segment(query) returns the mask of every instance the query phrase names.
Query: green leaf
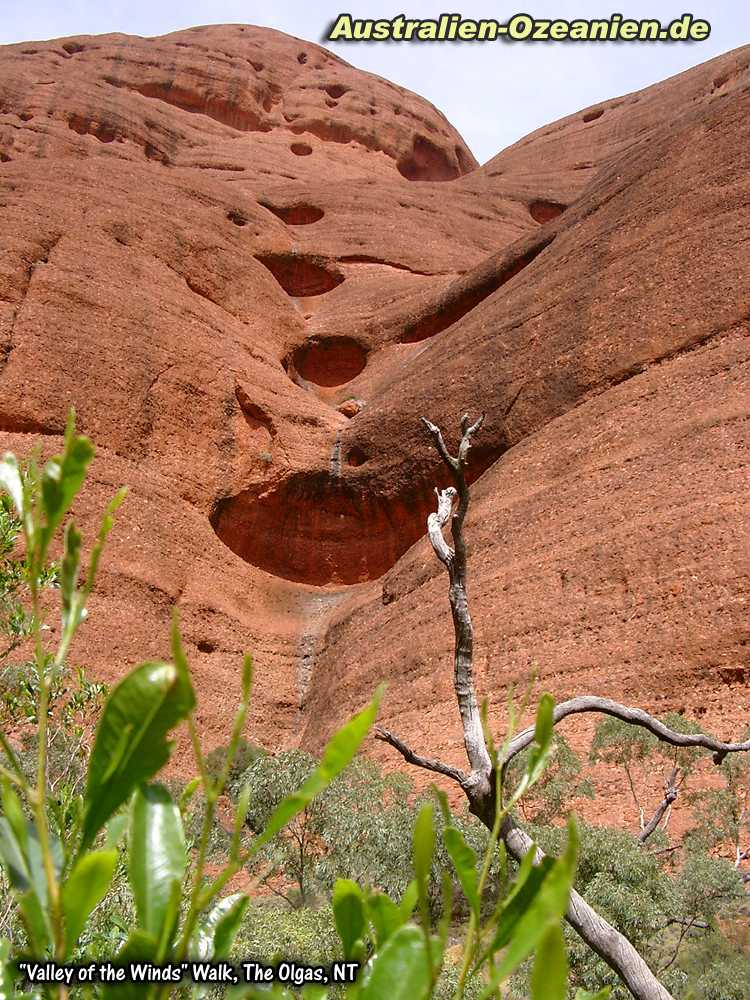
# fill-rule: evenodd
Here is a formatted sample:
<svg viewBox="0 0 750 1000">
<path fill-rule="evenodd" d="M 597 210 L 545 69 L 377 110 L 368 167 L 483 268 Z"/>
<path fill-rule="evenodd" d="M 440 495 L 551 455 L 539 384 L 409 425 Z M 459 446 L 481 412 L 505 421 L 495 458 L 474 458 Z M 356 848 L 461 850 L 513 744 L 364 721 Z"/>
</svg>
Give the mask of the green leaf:
<svg viewBox="0 0 750 1000">
<path fill-rule="evenodd" d="M 584 990 L 580 988 L 576 992 L 574 1000 L 608 1000 L 611 994 L 612 986 L 606 986 L 595 993 Z"/>
<path fill-rule="evenodd" d="M 435 847 L 434 808 L 430 801 L 422 806 L 415 822 L 413 836 L 413 865 L 421 897 L 429 879 Z"/>
<path fill-rule="evenodd" d="M 209 915 L 209 919 L 216 910 L 214 937 L 214 960 L 221 960 L 228 956 L 250 900 L 248 896 L 242 893 L 238 893 L 219 901 Z"/>
<path fill-rule="evenodd" d="M 117 865 L 118 855 L 117 850 L 105 850 L 86 854 L 76 863 L 62 888 L 61 899 L 65 920 L 66 940 L 66 956 L 71 954 L 90 914 L 106 893 Z"/>
<path fill-rule="evenodd" d="M 106 824 L 105 847 L 108 850 L 116 847 L 126 832 L 129 818 L 127 813 L 123 811 L 110 819 Z"/>
<path fill-rule="evenodd" d="M 304 1000 L 326 1000 L 328 994 L 328 990 L 326 987 L 315 984 L 308 984 L 302 988 L 301 994 Z"/>
<path fill-rule="evenodd" d="M 171 642 L 172 658 L 178 672 L 181 683 L 189 689 L 191 686 L 189 666 L 182 644 L 179 628 L 178 610 L 175 606 L 173 613 L 171 635 Z"/>
<path fill-rule="evenodd" d="M 18 834 L 7 817 L 0 818 L 0 856 L 6 868 L 11 885 L 21 892 L 32 890 L 44 908 L 47 900 L 47 880 L 43 857 L 35 823 L 31 820 L 25 820 L 25 828 L 19 827 Z M 56 873 L 59 877 L 62 866 L 62 852 L 59 840 L 50 834 L 49 841 L 53 864 Z"/>
<path fill-rule="evenodd" d="M 199 776 L 192 779 L 185 787 L 181 793 L 179 801 L 180 808 L 184 810 L 188 805 L 199 787 L 200 787 L 202 780 Z"/>
<path fill-rule="evenodd" d="M 60 570 L 60 583 L 63 627 L 75 628 L 82 618 L 83 606 L 79 598 L 77 588 L 81 549 L 81 536 L 74 524 L 71 520 L 66 526 L 64 534 L 64 550 Z"/>
<path fill-rule="evenodd" d="M 253 658 L 251 654 L 246 654 L 243 658 L 242 680 L 241 691 L 241 697 L 243 702 L 248 703 L 252 687 L 253 671 Z"/>
<path fill-rule="evenodd" d="M 17 897 L 18 906 L 21 913 L 24 926 L 27 932 L 32 949 L 40 956 L 45 954 L 52 942 L 52 933 L 47 912 L 43 909 L 35 892 L 30 889 Z"/>
<path fill-rule="evenodd" d="M 198 961 L 220 961 L 228 955 L 249 903 L 249 897 L 242 893 L 237 893 L 217 901 L 196 930 L 191 941 L 189 952 L 191 959 Z"/>
<path fill-rule="evenodd" d="M 0 487 L 8 493 L 19 515 L 24 516 L 24 506 L 23 487 L 17 460 L 14 454 L 6 452 L 0 461 Z"/>
<path fill-rule="evenodd" d="M 418 902 L 419 894 L 417 883 L 413 880 L 409 884 L 406 889 L 398 906 L 399 910 L 404 922 L 410 918 Z"/>
<path fill-rule="evenodd" d="M 557 924 L 566 910 L 575 871 L 578 846 L 578 835 L 575 823 L 571 817 L 568 824 L 568 839 L 565 853 L 555 861 L 545 858 L 539 865 L 532 868 L 520 889 L 509 898 L 508 906 L 501 911 L 495 936 L 489 950 L 493 953 L 507 945 L 499 966 L 493 978 L 494 983 L 500 984 L 520 965 L 537 946 L 551 925 Z"/>
<path fill-rule="evenodd" d="M 554 701 L 551 695 L 545 693 L 540 700 L 537 710 L 537 714 L 535 722 L 535 728 L 534 741 L 538 746 L 543 748 L 549 746 L 553 735 L 554 727 Z"/>
<path fill-rule="evenodd" d="M 398 905 L 387 895 L 382 892 L 369 895 L 366 902 L 367 914 L 375 931 L 377 949 L 379 950 L 392 934 L 402 926 L 408 918 L 401 911 Z"/>
<path fill-rule="evenodd" d="M 451 925 L 453 909 L 453 881 L 448 871 L 444 868 L 441 872 L 441 915 L 438 924 L 438 935 L 441 945 L 441 949 L 445 950 Z"/>
<path fill-rule="evenodd" d="M 145 962 L 156 963 L 158 951 L 158 942 L 154 936 L 140 929 L 134 929 L 130 934 L 127 940 L 117 954 L 115 960 L 115 964 L 125 966 L 132 962 Z M 144 1000 L 151 995 L 154 988 L 152 984 L 125 981 L 121 983 L 103 984 L 102 989 L 102 1000 Z"/>
<path fill-rule="evenodd" d="M 478 889 L 477 856 L 475 852 L 465 841 L 460 831 L 452 826 L 447 826 L 444 831 L 444 843 L 452 862 L 465 896 L 474 913 L 479 917 L 480 903 Z"/>
<path fill-rule="evenodd" d="M 82 537 L 71 519 L 66 525 L 64 532 L 63 558 L 60 567 L 60 586 L 64 611 L 70 607 L 71 601 L 76 591 L 80 561 Z"/>
<path fill-rule="evenodd" d="M 43 469 L 41 479 L 41 501 L 46 520 L 40 532 L 39 549 L 39 559 L 42 560 L 51 539 L 78 492 L 84 480 L 87 469 L 94 455 L 93 444 L 88 438 L 74 435 L 74 414 L 71 410 L 66 429 L 64 449 L 62 454 L 49 460 Z"/>
<path fill-rule="evenodd" d="M 535 960 L 530 979 L 531 993 L 531 1000 L 567 1000 L 568 965 L 563 934 L 558 923 L 549 927 L 536 948 Z"/>
<path fill-rule="evenodd" d="M 180 885 L 184 876 L 186 863 L 186 846 L 179 809 L 164 786 L 156 784 L 139 788 L 131 802 L 128 853 L 128 874 L 134 897 L 139 928 L 158 938 L 162 935 L 174 884 Z"/>
<path fill-rule="evenodd" d="M 239 794 L 236 807 L 233 825 L 235 846 L 239 847 L 240 836 L 246 820 L 249 808 L 252 791 L 252 785 L 248 782 L 242 786 Z"/>
<path fill-rule="evenodd" d="M 525 772 L 518 786 L 513 794 L 510 805 L 515 802 L 530 788 L 539 780 L 543 773 L 550 755 L 554 730 L 554 701 L 550 694 L 544 694 L 540 700 L 537 711 L 535 726 L 534 740 L 529 751 Z"/>
<path fill-rule="evenodd" d="M 112 690 L 104 706 L 89 764 L 85 798 L 86 808 L 80 853 L 88 847 L 99 830 L 120 805 L 127 800 L 135 787 L 146 781 L 161 769 L 170 757 L 171 747 L 166 738 L 167 733 L 190 713 L 195 704 L 195 696 L 189 678 L 170 663 L 148 662 L 137 667 Z"/>
<path fill-rule="evenodd" d="M 97 539 L 92 549 L 85 583 L 83 601 L 91 593 L 96 577 L 99 563 L 105 542 L 114 524 L 113 514 L 118 510 L 128 493 L 127 487 L 121 487 L 107 505 L 101 522 Z"/>
<path fill-rule="evenodd" d="M 424 935 L 420 929 L 412 925 L 405 925 L 395 932 L 388 940 L 380 952 L 374 956 L 367 979 L 360 993 L 361 1000 L 420 1000 L 427 995 L 430 982 Z"/>
<path fill-rule="evenodd" d="M 542 884 L 555 863 L 554 858 L 544 857 L 538 865 L 533 864 L 534 847 L 524 858 L 513 887 L 500 908 L 495 935 L 492 944 L 492 950 L 496 951 L 506 946 L 510 940 L 517 924 L 532 903 Z"/>
<path fill-rule="evenodd" d="M 364 900 L 362 891 L 357 884 L 350 880 L 344 879 L 338 879 L 333 888 L 332 903 L 336 927 L 344 948 L 344 958 L 349 959 L 354 956 L 356 943 L 363 937 L 366 925 Z"/>
<path fill-rule="evenodd" d="M 20 799 L 8 780 L 4 778 L 2 784 L 2 801 L 3 813 L 9 824 L 21 852 L 25 854 L 27 847 L 27 821 L 24 815 Z"/>
<path fill-rule="evenodd" d="M 169 893 L 164 910 L 164 914 L 161 924 L 161 931 L 159 936 L 156 963 L 161 964 L 165 961 L 172 946 L 174 936 L 178 923 L 183 891 L 182 881 L 174 879 L 169 885 Z"/>
<path fill-rule="evenodd" d="M 253 857 L 262 847 L 276 836 L 280 830 L 308 805 L 311 800 L 322 792 L 353 758 L 374 721 L 383 691 L 381 684 L 368 706 L 346 723 L 331 739 L 325 749 L 320 763 L 296 792 L 284 798 L 271 815 L 263 831 L 254 840 L 249 853 Z"/>
</svg>

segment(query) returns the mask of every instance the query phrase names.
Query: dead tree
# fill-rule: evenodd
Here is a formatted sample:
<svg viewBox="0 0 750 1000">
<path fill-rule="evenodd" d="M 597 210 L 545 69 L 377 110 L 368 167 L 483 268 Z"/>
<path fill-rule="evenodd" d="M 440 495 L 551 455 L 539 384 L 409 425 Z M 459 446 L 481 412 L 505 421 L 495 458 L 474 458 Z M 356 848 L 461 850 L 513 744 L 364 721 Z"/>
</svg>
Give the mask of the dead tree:
<svg viewBox="0 0 750 1000">
<path fill-rule="evenodd" d="M 461 439 L 456 457 L 449 453 L 439 428 L 422 417 L 441 458 L 449 470 L 455 485 L 442 490 L 436 488 L 437 510 L 429 515 L 427 523 L 428 534 L 436 556 L 446 568 L 449 580 L 449 598 L 455 634 L 454 661 L 454 688 L 463 727 L 464 743 L 470 770 L 463 770 L 438 760 L 417 754 L 395 735 L 383 727 L 376 728 L 375 737 L 394 747 L 409 763 L 442 775 L 458 783 L 466 794 L 471 812 L 492 830 L 496 812 L 496 777 L 485 740 L 473 676 L 473 631 L 467 595 L 466 548 L 462 530 L 471 498 L 465 475 L 473 438 L 482 426 L 484 414 L 473 424 L 465 414 L 461 421 Z M 572 890 L 566 918 L 580 936 L 618 975 L 636 1000 L 674 1000 L 627 938 L 603 918 L 576 892 Z M 610 715 L 630 724 L 643 727 L 668 744 L 680 747 L 701 747 L 713 752 L 714 763 L 721 763 L 728 753 L 750 751 L 750 742 L 726 744 L 703 734 L 684 734 L 674 731 L 644 711 L 625 706 L 606 698 L 582 696 L 558 704 L 554 710 L 554 724 L 571 715 L 594 712 Z M 533 848 L 533 841 L 510 814 L 503 822 L 501 836 L 510 854 L 518 861 Z M 533 727 L 521 732 L 511 739 L 503 760 L 498 763 L 501 768 L 533 741 Z M 450 520 L 453 545 L 449 545 L 442 532 Z M 544 855 L 538 850 L 539 861 Z"/>
</svg>

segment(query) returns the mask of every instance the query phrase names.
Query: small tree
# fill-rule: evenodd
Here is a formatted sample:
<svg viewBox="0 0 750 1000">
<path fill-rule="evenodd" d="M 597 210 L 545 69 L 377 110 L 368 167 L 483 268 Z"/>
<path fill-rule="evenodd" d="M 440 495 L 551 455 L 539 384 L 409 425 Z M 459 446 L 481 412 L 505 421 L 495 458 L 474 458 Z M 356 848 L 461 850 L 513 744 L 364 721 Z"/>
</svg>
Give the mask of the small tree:
<svg viewBox="0 0 750 1000">
<path fill-rule="evenodd" d="M 498 785 L 479 708 L 473 676 L 473 631 L 467 591 L 467 556 L 463 528 L 471 499 L 466 477 L 469 454 L 475 435 L 481 430 L 484 414 L 472 424 L 467 414 L 461 419 L 461 436 L 456 456 L 449 453 L 439 427 L 422 418 L 437 451 L 449 471 L 455 485 L 436 491 L 438 509 L 427 518 L 427 531 L 435 554 L 445 568 L 449 578 L 449 600 L 454 628 L 454 688 L 462 725 L 469 771 L 417 753 L 385 727 L 376 727 L 376 737 L 395 748 L 409 763 L 447 777 L 462 787 L 472 812 L 490 829 L 497 813 L 496 789 Z M 674 1000 L 669 992 L 633 944 L 573 890 L 565 917 L 582 939 L 615 972 L 637 1000 Z M 556 705 L 553 714 L 554 726 L 572 714 L 599 713 L 646 731 L 659 742 L 678 748 L 702 748 L 712 752 L 715 764 L 720 764 L 731 754 L 750 751 L 750 741 L 726 744 L 700 732 L 683 733 L 663 723 L 641 709 L 628 707 L 606 698 L 584 695 Z M 510 855 L 520 861 L 533 850 L 538 865 L 545 856 L 510 812 L 504 816 L 500 833 Z M 502 774 L 513 759 L 534 741 L 534 729 L 527 729 L 507 741 L 499 764 Z M 443 532 L 449 522 L 453 545 L 448 545 Z"/>
<path fill-rule="evenodd" d="M 665 830 L 669 822 L 672 806 L 701 756 L 698 747 L 673 745 L 664 742 L 652 732 L 642 727 L 635 727 L 615 717 L 605 718 L 598 726 L 590 750 L 590 758 L 593 762 L 602 761 L 624 770 L 630 794 L 639 816 L 639 840 L 644 844 L 660 826 Z M 663 796 L 648 821 L 638 788 L 640 771 L 653 772 L 660 762 L 663 767 Z M 662 720 L 668 728 L 682 734 L 700 734 L 700 727 L 676 713 L 670 713 Z"/>
<path fill-rule="evenodd" d="M 265 881 L 274 892 L 295 907 L 304 906 L 321 893 L 328 893 L 338 878 L 348 878 L 360 884 L 375 887 L 395 898 L 401 898 L 412 877 L 411 867 L 403 849 L 410 837 L 415 813 L 409 799 L 413 786 L 403 775 L 382 773 L 375 763 L 364 758 L 356 758 L 348 768 L 332 782 L 329 788 L 306 806 L 267 847 L 259 861 L 259 867 L 266 870 Z M 234 784 L 236 795 L 244 785 L 249 789 L 248 827 L 255 833 L 262 829 L 282 799 L 293 792 L 314 771 L 317 761 L 303 750 L 288 750 L 273 756 L 259 757 Z"/>
<path fill-rule="evenodd" d="M 724 785 L 718 788 L 692 792 L 689 799 L 694 809 L 698 827 L 692 832 L 692 839 L 707 849 L 729 848 L 732 852 L 732 860 L 736 869 L 741 870 L 743 865 L 750 857 L 750 762 L 745 758 L 728 758 L 719 766 Z M 743 881 L 750 881 L 750 874 L 743 872 Z"/>
</svg>

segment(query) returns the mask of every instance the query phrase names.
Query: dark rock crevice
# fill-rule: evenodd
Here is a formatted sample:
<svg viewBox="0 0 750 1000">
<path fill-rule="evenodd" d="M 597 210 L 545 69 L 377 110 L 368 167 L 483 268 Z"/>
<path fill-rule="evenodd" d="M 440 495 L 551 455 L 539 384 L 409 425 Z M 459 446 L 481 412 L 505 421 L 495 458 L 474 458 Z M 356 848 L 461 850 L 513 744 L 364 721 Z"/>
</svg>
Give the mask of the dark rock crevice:
<svg viewBox="0 0 750 1000">
<path fill-rule="evenodd" d="M 512 246 L 509 250 L 490 258 L 472 271 L 453 282 L 441 296 L 422 311 L 420 315 L 405 328 L 400 338 L 400 343 L 415 343 L 436 335 L 457 322 L 489 296 L 527 267 L 554 240 L 556 233 L 547 231 L 543 234 L 535 234 L 531 239 L 527 238 Z"/>
</svg>

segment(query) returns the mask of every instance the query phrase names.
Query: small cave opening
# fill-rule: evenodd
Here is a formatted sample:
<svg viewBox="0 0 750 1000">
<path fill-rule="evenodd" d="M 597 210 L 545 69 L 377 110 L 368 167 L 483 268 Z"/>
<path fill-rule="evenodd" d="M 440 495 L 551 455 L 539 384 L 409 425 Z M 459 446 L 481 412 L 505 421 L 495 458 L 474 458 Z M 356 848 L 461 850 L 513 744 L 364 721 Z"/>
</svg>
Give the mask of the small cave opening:
<svg viewBox="0 0 750 1000">
<path fill-rule="evenodd" d="M 310 225 L 322 219 L 325 214 L 323 209 L 305 202 L 301 202 L 287 206 L 276 206 L 267 202 L 259 202 L 262 206 L 271 212 L 288 225 Z"/>
<path fill-rule="evenodd" d="M 249 490 L 218 502 L 210 518 L 213 529 L 224 544 L 246 562 L 270 574 L 289 580 L 316 586 L 332 584 L 349 585 L 376 579 L 392 567 L 406 550 L 425 533 L 425 518 L 435 499 L 427 489 L 422 495 L 388 499 L 354 487 L 343 479 L 322 472 L 296 473 L 272 490 L 261 492 Z"/>
<path fill-rule="evenodd" d="M 311 155 L 313 151 L 312 148 L 308 143 L 296 142 L 290 145 L 290 149 L 293 154 L 299 156 L 304 156 Z"/>
<path fill-rule="evenodd" d="M 333 84 L 323 87 L 324 90 L 331 98 L 338 99 L 344 95 L 350 88 L 342 84 Z"/>
<path fill-rule="evenodd" d="M 529 204 L 529 213 L 535 221 L 541 224 L 554 219 L 558 217 L 566 210 L 567 206 L 556 202 L 544 200 L 535 200 Z"/>
<path fill-rule="evenodd" d="M 354 446 L 347 451 L 346 461 L 349 466 L 358 467 L 364 464 L 367 459 L 365 452 L 357 446 Z"/>
<path fill-rule="evenodd" d="M 402 176 L 411 181 L 446 181 L 456 179 L 460 174 L 460 169 L 456 162 L 447 151 L 436 145 L 424 136 L 418 135 L 414 140 L 411 153 L 399 158 L 396 165 Z"/>
<path fill-rule="evenodd" d="M 234 208 L 227 213 L 226 218 L 237 226 L 240 227 L 244 227 L 249 221 L 242 212 Z"/>
<path fill-rule="evenodd" d="M 159 100 L 188 113 L 205 115 L 232 129 L 240 131 L 270 131 L 272 126 L 261 120 L 257 112 L 252 108 L 243 106 L 225 97 L 213 96 L 190 88 L 177 86 L 171 81 L 146 83 L 133 88 L 136 92 L 147 98 Z M 116 86 L 123 85 L 117 82 Z"/>
<path fill-rule="evenodd" d="M 367 362 L 367 350 L 353 338 L 344 335 L 324 338 L 314 338 L 296 348 L 284 363 L 288 371 L 292 367 L 303 380 L 324 387 L 336 387 L 346 384 L 362 372 Z"/>
<path fill-rule="evenodd" d="M 356 584 L 379 578 L 389 570 L 413 544 L 426 535 L 426 516 L 435 509 L 434 483 L 446 484 L 446 473 L 439 464 L 417 476 L 399 496 L 386 495 L 357 473 L 350 477 L 321 470 L 294 473 L 270 488 L 257 486 L 216 502 L 209 520 L 220 541 L 246 562 L 276 577 L 315 586 Z M 467 482 L 475 482 L 508 448 L 504 433 L 474 446 Z M 367 458 L 358 446 L 352 446 L 346 455 Z"/>
<path fill-rule="evenodd" d="M 110 143 L 116 140 L 118 136 L 116 128 L 106 122 L 98 122 L 92 119 L 74 114 L 68 118 L 68 128 L 80 135 L 92 135 L 103 143 Z"/>
<path fill-rule="evenodd" d="M 306 255 L 290 253 L 271 253 L 257 255 L 256 259 L 265 266 L 288 295 L 299 298 L 311 297 L 329 292 L 344 281 L 344 275 L 317 259 Z"/>
<path fill-rule="evenodd" d="M 586 123 L 594 121 L 602 117 L 604 113 L 605 108 L 599 108 L 586 112 L 582 117 L 582 121 Z"/>
</svg>

